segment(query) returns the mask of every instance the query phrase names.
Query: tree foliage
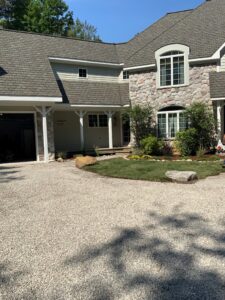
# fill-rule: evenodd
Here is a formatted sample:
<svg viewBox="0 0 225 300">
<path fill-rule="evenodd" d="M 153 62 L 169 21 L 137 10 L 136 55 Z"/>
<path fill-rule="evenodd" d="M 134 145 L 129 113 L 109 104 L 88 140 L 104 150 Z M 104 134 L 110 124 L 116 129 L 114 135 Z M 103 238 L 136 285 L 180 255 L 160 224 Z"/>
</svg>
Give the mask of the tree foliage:
<svg viewBox="0 0 225 300">
<path fill-rule="evenodd" d="M 73 13 L 65 2 L 64 0 L 0 0 L 0 22 L 5 28 L 19 30 L 50 34 L 67 36 L 79 38 L 81 39 L 96 40 L 100 41 L 96 28 L 86 22 L 82 22 L 78 19 L 74 20 Z"/>
<path fill-rule="evenodd" d="M 148 106 L 143 107 L 139 105 L 135 105 L 126 112 L 127 115 L 130 119 L 131 132 L 133 133 L 135 140 L 136 146 L 140 147 L 140 143 L 142 139 L 148 136 L 152 133 L 153 129 L 152 122 L 152 107 Z"/>
<path fill-rule="evenodd" d="M 187 155 L 194 154 L 200 149 L 204 149 L 206 150 L 215 145 L 215 121 L 212 110 L 210 109 L 208 105 L 202 102 L 196 102 L 191 105 L 184 113 L 189 123 L 189 128 L 183 132 L 177 133 L 176 139 L 178 142 L 178 147 L 181 151 L 183 155 Z"/>
<path fill-rule="evenodd" d="M 176 136 L 176 147 L 180 152 L 182 156 L 184 156 L 195 155 L 199 148 L 198 137 L 197 132 L 195 128 L 189 128 L 189 129 L 177 133 Z"/>
<path fill-rule="evenodd" d="M 0 0 L 0 19 L 2 18 L 7 19 L 7 18 L 10 14 L 12 7 L 12 5 L 13 1 L 11 0 Z"/>
<path fill-rule="evenodd" d="M 196 131 L 198 142 L 199 148 L 203 148 L 206 149 L 213 145 L 215 141 L 215 121 L 212 110 L 209 107 L 206 103 L 200 102 L 195 102 L 197 103 L 193 103 L 186 111 L 185 114 L 187 118 L 189 121 L 189 126 L 190 128 L 194 128 Z"/>
<path fill-rule="evenodd" d="M 143 150 L 144 154 L 149 155 L 158 155 L 162 154 L 164 145 L 163 141 L 159 140 L 156 136 L 150 135 L 147 137 L 146 137 L 140 141 L 140 145 L 142 150 Z"/>
<path fill-rule="evenodd" d="M 79 19 L 77 18 L 72 26 L 69 28 L 67 36 L 74 37 L 84 40 L 89 40 L 102 41 L 97 33 L 97 29 L 94 26 L 87 23 L 87 21 L 83 22 Z"/>
</svg>

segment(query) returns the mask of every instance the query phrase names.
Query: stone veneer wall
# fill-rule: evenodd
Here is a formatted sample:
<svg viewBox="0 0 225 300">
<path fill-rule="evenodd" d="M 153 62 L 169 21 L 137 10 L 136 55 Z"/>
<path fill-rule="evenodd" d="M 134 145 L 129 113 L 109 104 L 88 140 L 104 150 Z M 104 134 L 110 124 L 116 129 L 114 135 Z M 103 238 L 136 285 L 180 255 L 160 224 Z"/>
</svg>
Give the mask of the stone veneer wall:
<svg viewBox="0 0 225 300">
<path fill-rule="evenodd" d="M 156 71 L 152 71 L 133 73 L 130 74 L 130 94 L 131 104 L 134 105 L 138 104 L 143 105 L 147 104 L 152 107 L 156 116 L 157 111 L 165 107 L 173 105 L 181 106 L 186 107 L 192 103 L 196 101 L 203 101 L 210 105 L 212 105 L 210 98 L 209 76 L 209 72 L 216 71 L 216 65 L 201 65 L 197 66 L 190 66 L 189 71 L 189 86 L 166 88 L 161 88 L 157 89 L 156 84 Z"/>
<path fill-rule="evenodd" d="M 55 155 L 54 136 L 53 118 L 53 114 L 54 113 L 50 112 L 47 117 L 47 121 L 48 137 L 48 144 L 49 156 L 49 160 L 53 160 L 55 159 Z M 40 113 L 37 113 L 37 123 L 38 141 L 38 150 L 39 158 L 42 162 L 44 159 L 44 153 L 43 140 L 42 121 L 42 117 Z"/>
</svg>

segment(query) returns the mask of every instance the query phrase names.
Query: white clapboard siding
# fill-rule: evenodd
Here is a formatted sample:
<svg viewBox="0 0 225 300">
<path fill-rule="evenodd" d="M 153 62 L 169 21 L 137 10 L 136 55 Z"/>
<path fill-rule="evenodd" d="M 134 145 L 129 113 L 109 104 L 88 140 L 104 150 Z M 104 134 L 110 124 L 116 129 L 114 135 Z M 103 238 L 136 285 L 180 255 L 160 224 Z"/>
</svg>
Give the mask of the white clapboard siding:
<svg viewBox="0 0 225 300">
<path fill-rule="evenodd" d="M 220 72 L 221 71 L 225 71 L 225 56 L 224 54 L 221 58 Z"/>
<path fill-rule="evenodd" d="M 76 80 L 80 80 L 78 73 L 79 68 L 86 68 L 88 76 L 87 79 L 89 81 L 111 82 L 118 82 L 121 70 L 115 69 L 96 67 L 87 67 L 74 65 L 64 64 L 55 63 L 53 64 L 52 65 L 53 71 L 57 79 L 64 80 L 68 80 L 72 81 Z M 84 79 L 82 78 L 82 80 L 86 80 Z"/>
</svg>

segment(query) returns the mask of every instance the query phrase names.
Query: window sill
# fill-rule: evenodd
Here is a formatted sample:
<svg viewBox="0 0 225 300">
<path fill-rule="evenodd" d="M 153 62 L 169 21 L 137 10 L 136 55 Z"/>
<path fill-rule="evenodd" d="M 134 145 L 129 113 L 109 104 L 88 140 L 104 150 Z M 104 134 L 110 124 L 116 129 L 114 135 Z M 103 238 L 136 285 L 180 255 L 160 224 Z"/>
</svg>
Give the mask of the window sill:
<svg viewBox="0 0 225 300">
<path fill-rule="evenodd" d="M 176 88 L 185 87 L 189 85 L 190 84 L 181 84 L 179 85 L 162 86 L 158 86 L 157 89 L 169 89 Z"/>
<path fill-rule="evenodd" d="M 99 127 L 94 127 L 88 126 L 88 128 L 93 129 L 105 129 L 109 127 L 107 126 L 103 126 L 101 127 L 97 126 Z"/>
<path fill-rule="evenodd" d="M 162 138 L 163 141 L 174 141 L 175 140 L 175 136 L 174 138 Z"/>
</svg>

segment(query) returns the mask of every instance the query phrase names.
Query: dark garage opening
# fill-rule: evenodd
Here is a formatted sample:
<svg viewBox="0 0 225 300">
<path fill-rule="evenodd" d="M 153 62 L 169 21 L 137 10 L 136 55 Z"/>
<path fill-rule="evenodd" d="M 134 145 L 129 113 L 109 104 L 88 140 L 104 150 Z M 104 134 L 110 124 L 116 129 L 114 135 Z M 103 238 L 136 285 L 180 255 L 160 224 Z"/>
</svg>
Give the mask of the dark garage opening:
<svg viewBox="0 0 225 300">
<path fill-rule="evenodd" d="M 32 161 L 36 160 L 35 134 L 34 115 L 32 114 L 0 113 L 0 163 L 13 162 L 28 161 Z"/>
</svg>

